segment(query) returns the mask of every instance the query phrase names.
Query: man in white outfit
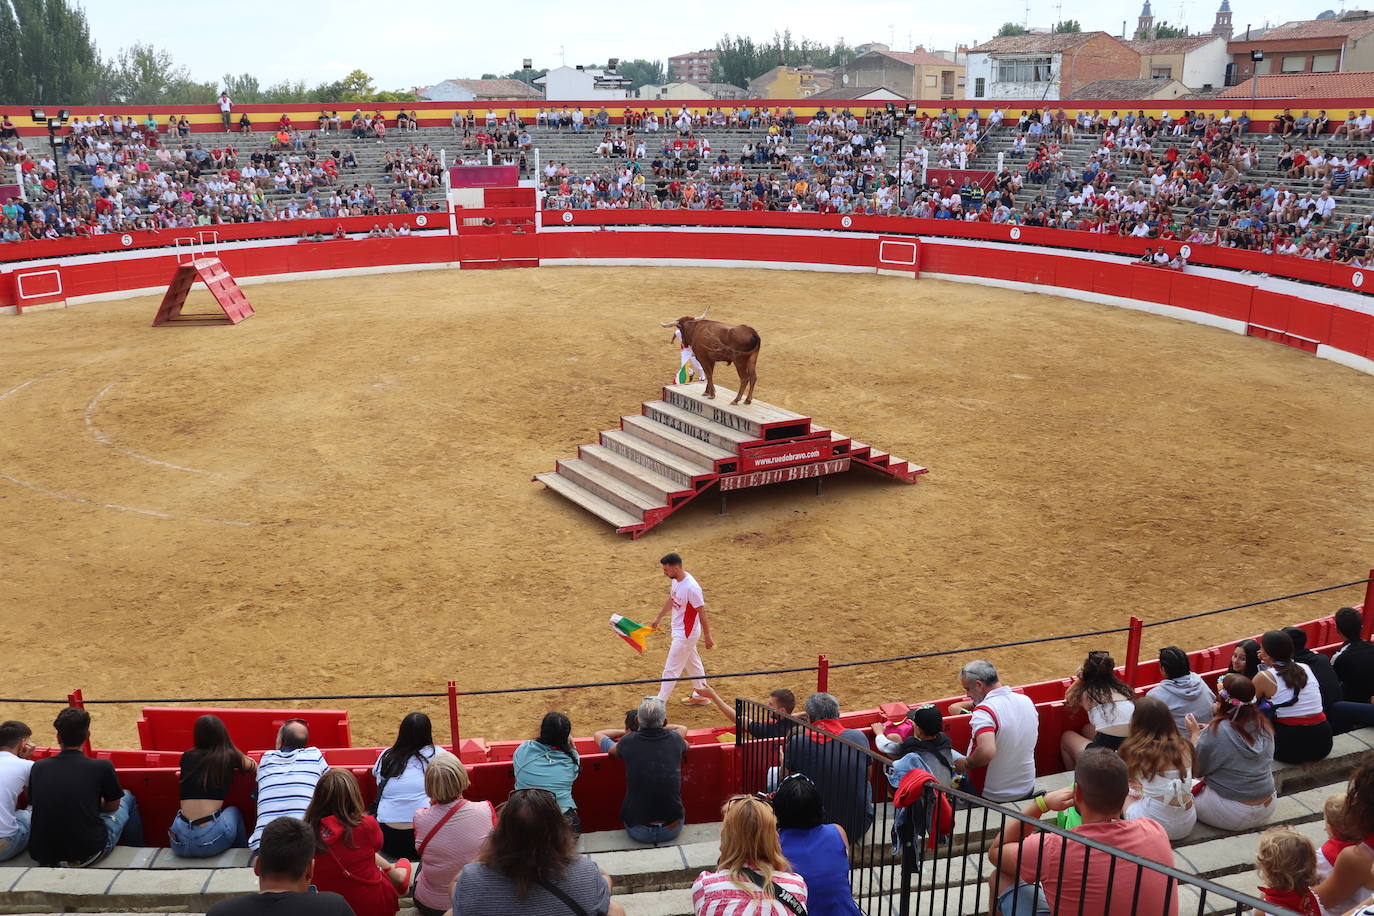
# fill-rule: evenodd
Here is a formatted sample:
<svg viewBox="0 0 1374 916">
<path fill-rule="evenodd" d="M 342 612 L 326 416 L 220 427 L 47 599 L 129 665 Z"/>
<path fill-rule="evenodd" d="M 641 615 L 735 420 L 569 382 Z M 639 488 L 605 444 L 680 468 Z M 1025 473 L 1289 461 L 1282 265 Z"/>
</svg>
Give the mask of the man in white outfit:
<svg viewBox="0 0 1374 916">
<path fill-rule="evenodd" d="M 664 575 L 671 580 L 670 594 L 651 625 L 656 629 L 664 616 L 671 611 L 672 643 L 665 664 L 658 698 L 666 703 L 676 686 L 675 678 L 685 673 L 693 677 L 693 693 L 682 701 L 685 705 L 700 706 L 713 705 L 733 722 L 734 712 L 706 682 L 704 667 L 697 649 L 698 640 L 703 639 L 707 650 L 714 647 L 708 616 L 701 588 L 693 576 L 684 571 L 680 554 L 670 553 L 660 560 Z"/>
<path fill-rule="evenodd" d="M 674 340 L 680 348 L 680 368 L 675 380 L 680 382 L 684 381 L 682 368 L 690 364 L 692 368 L 692 381 L 705 381 L 705 373 L 701 364 L 695 356 L 691 347 L 686 345 L 683 339 L 681 329 L 674 328 Z"/>
</svg>

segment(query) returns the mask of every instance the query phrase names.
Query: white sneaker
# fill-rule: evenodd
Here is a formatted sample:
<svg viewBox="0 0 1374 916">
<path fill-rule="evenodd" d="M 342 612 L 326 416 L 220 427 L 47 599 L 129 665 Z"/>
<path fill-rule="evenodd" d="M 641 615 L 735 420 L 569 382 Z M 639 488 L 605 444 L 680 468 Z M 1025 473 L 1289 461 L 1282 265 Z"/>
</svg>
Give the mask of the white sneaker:
<svg viewBox="0 0 1374 916">
<path fill-rule="evenodd" d="M 707 706 L 712 704 L 710 699 L 694 692 L 692 695 L 683 698 L 681 702 L 683 705 L 694 706 Z"/>
</svg>

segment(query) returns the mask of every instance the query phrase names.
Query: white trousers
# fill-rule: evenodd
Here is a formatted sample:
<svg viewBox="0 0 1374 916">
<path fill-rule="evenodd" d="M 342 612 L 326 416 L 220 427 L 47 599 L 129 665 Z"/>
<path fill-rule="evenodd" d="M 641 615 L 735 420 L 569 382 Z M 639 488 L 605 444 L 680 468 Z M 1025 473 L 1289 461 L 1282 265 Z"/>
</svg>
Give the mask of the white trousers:
<svg viewBox="0 0 1374 916">
<path fill-rule="evenodd" d="M 680 366 L 686 365 L 690 362 L 694 375 L 694 381 L 699 380 L 704 380 L 705 376 L 704 370 L 702 366 L 695 356 L 691 348 L 683 348 L 680 350 L 681 358 Z"/>
<path fill-rule="evenodd" d="M 663 678 L 674 678 L 686 673 L 694 678 L 692 682 L 694 688 L 703 688 L 707 686 L 704 668 L 697 647 L 700 630 L 689 637 L 674 637 L 663 670 Z M 673 692 L 678 683 L 673 680 L 663 680 L 657 697 L 666 702 Z"/>
<path fill-rule="evenodd" d="M 1221 797 L 1215 791 L 1205 788 L 1195 798 L 1195 806 L 1197 820 L 1214 827 L 1233 831 L 1250 830 L 1268 822 L 1274 816 L 1277 806 L 1277 800 L 1273 798 L 1267 806 L 1253 806 Z"/>
</svg>

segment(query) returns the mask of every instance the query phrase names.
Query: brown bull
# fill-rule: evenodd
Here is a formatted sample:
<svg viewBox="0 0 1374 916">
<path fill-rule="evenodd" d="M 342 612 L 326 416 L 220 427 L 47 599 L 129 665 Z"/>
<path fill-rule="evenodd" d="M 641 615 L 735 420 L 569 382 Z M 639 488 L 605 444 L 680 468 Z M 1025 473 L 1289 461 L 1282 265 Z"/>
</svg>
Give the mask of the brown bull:
<svg viewBox="0 0 1374 916">
<path fill-rule="evenodd" d="M 662 327 L 676 327 L 682 334 L 683 343 L 690 348 L 704 369 L 706 380 L 705 397 L 715 398 L 713 372 L 715 363 L 734 364 L 740 380 L 738 391 L 732 404 L 738 404 L 743 395 L 745 404 L 751 404 L 756 378 L 756 366 L 761 343 L 758 333 L 748 325 L 728 325 L 718 321 L 705 319 L 705 310 L 700 317 L 683 317 L 671 322 L 662 323 Z"/>
</svg>

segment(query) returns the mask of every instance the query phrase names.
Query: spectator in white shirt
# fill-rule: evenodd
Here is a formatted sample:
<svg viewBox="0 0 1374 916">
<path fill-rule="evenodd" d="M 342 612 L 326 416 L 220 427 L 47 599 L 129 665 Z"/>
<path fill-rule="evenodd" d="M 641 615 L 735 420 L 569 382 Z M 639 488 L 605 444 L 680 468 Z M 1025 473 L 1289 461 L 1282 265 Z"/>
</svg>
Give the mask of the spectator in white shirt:
<svg viewBox="0 0 1374 916">
<path fill-rule="evenodd" d="M 31 739 L 31 729 L 21 721 L 7 721 L 0 724 L 0 863 L 14 858 L 27 848 L 31 825 L 31 809 L 17 809 L 18 796 L 27 789 L 33 762 L 29 759 L 34 749 Z"/>
<path fill-rule="evenodd" d="M 278 749 L 264 752 L 257 770 L 257 822 L 248 844 L 254 851 L 258 848 L 264 827 L 274 819 L 285 816 L 303 818 L 313 796 L 316 783 L 329 768 L 318 748 L 310 746 L 308 727 L 304 719 L 287 720 L 278 733 Z"/>
<path fill-rule="evenodd" d="M 404 717 L 400 725 L 395 743 L 381 754 L 373 768 L 373 774 L 378 786 L 376 816 L 383 833 L 382 854 L 394 861 L 401 858 L 417 859 L 413 819 L 415 812 L 426 805 L 425 773 L 430 763 L 440 751 L 433 743 L 431 721 L 425 713 L 413 712 Z"/>
<path fill-rule="evenodd" d="M 976 660 L 965 664 L 959 673 L 959 681 L 971 700 L 952 705 L 949 712 L 955 714 L 971 711 L 971 740 L 967 756 L 954 761 L 956 771 L 967 775 L 974 788 L 991 801 L 1010 801 L 1029 797 L 1034 789 L 1035 769 L 1034 753 L 1038 736 L 1038 712 L 1030 699 L 1001 684 L 995 666 L 984 660 Z"/>
</svg>

